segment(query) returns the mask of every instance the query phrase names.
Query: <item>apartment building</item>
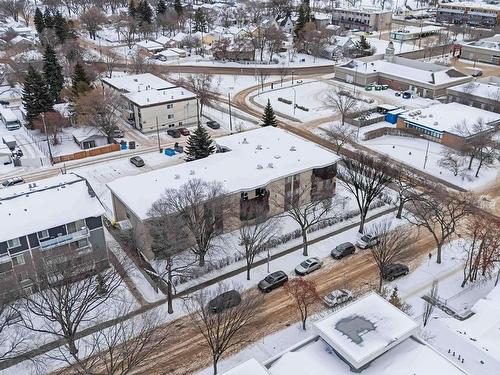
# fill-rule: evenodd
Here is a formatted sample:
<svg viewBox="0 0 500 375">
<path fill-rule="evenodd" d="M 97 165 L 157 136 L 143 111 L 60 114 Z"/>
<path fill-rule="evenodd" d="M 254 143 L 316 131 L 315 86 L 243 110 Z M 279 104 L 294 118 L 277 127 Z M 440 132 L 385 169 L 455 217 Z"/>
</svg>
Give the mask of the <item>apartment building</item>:
<svg viewBox="0 0 500 375">
<path fill-rule="evenodd" d="M 0 298 L 9 298 L 20 290 L 33 291 L 41 274 L 45 274 L 55 267 L 67 265 L 78 265 L 79 272 L 91 273 L 108 267 L 108 259 L 103 227 L 102 217 L 104 210 L 92 188 L 84 178 L 71 173 L 56 177 L 11 187 L 0 190 Z"/>
<path fill-rule="evenodd" d="M 147 226 L 148 212 L 154 202 L 160 198 L 167 188 L 175 189 L 192 179 L 200 179 L 206 181 L 216 181 L 222 184 L 232 217 L 220 217 L 221 231 L 228 231 L 237 229 L 241 223 L 255 218 L 257 212 L 272 215 L 280 214 L 291 199 L 298 198 L 304 202 L 334 196 L 336 186 L 336 167 L 339 157 L 318 145 L 276 127 L 265 127 L 216 139 L 218 147 L 226 151 L 213 154 L 206 158 L 116 180 L 108 184 L 112 196 L 114 215 L 117 222 L 128 221 L 134 231 L 136 241 L 144 255 L 150 259 L 154 256 L 149 247 L 149 235 Z M 283 204 L 276 204 L 277 200 L 283 199 Z"/>
<path fill-rule="evenodd" d="M 176 86 L 161 78 L 149 73 L 143 74 L 131 75 L 101 79 L 103 83 L 121 93 L 126 109 L 123 114 L 129 122 L 137 129 L 143 133 L 147 133 L 176 128 L 190 126 L 197 124 L 197 98 L 195 94 L 183 88 Z"/>
<path fill-rule="evenodd" d="M 472 61 L 483 62 L 492 64 L 496 65 L 500 65 L 500 34 L 495 34 L 497 35 L 491 37 L 469 42 L 463 42 L 458 45 L 460 52 L 460 58 L 467 59 Z"/>
<path fill-rule="evenodd" d="M 345 8 L 334 8 L 332 11 L 332 24 L 344 27 L 347 29 L 355 30 L 355 29 L 368 32 L 388 30 L 391 28 L 392 18 L 392 10 L 383 10 L 376 8 L 370 8 L 366 7 L 362 8 Z"/>
<path fill-rule="evenodd" d="M 436 15 L 436 22 L 444 22 L 463 25 L 466 24 L 472 26 L 486 28 L 494 28 L 500 24 L 500 5 L 488 4 L 481 2 L 450 2 L 446 3 L 439 3 Z"/>
</svg>

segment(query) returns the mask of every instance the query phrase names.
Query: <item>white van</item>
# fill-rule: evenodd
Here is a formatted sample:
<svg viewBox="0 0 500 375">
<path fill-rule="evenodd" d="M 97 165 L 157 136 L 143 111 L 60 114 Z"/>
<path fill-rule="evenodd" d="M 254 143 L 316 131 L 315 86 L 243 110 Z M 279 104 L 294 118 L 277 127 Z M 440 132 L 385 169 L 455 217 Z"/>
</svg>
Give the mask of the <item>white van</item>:
<svg viewBox="0 0 500 375">
<path fill-rule="evenodd" d="M 17 117 L 11 109 L 7 108 L 0 108 L 0 119 L 8 130 L 15 130 L 20 128 L 21 124 Z"/>
</svg>

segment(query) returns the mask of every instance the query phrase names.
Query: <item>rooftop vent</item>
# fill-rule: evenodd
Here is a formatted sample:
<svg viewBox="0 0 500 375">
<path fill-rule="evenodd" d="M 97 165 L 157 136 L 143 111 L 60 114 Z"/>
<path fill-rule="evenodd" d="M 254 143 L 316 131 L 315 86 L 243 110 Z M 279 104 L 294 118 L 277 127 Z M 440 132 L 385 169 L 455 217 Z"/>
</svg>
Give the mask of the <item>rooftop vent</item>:
<svg viewBox="0 0 500 375">
<path fill-rule="evenodd" d="M 257 145 L 256 149 L 258 150 L 262 150 L 262 146 L 261 145 Z"/>
<path fill-rule="evenodd" d="M 268 163 L 267 167 L 268 165 L 268 168 L 273 168 L 273 166 L 274 168 L 273 163 Z"/>
<path fill-rule="evenodd" d="M 180 175 L 179 174 L 175 174 L 174 178 L 177 180 L 180 179 Z"/>
<path fill-rule="evenodd" d="M 274 155 L 275 160 L 276 159 L 280 159 L 282 157 L 279 155 Z"/>
<path fill-rule="evenodd" d="M 437 126 L 439 124 L 436 120 L 433 124 L 433 125 Z"/>
<path fill-rule="evenodd" d="M 242 142 L 242 144 L 248 144 L 248 142 L 246 138 L 244 138 Z"/>
<path fill-rule="evenodd" d="M 291 146 L 290 149 L 290 151 L 294 152 L 295 150 L 296 152 L 296 147 L 295 146 Z"/>
<path fill-rule="evenodd" d="M 138 79 L 136 78 L 133 79 L 134 82 L 138 82 Z"/>
<path fill-rule="evenodd" d="M 259 165 L 258 163 L 257 168 L 259 170 L 263 169 L 263 167 L 260 163 Z"/>
<path fill-rule="evenodd" d="M 195 175 L 195 171 L 194 170 L 190 170 L 190 175 Z"/>
</svg>

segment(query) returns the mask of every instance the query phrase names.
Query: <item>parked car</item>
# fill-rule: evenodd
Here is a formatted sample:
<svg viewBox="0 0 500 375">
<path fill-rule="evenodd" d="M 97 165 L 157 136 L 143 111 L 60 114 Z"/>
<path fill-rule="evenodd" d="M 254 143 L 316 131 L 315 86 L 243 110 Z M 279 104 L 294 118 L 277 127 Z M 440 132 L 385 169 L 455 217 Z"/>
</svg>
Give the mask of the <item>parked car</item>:
<svg viewBox="0 0 500 375">
<path fill-rule="evenodd" d="M 281 271 L 277 271 L 270 274 L 265 278 L 258 283 L 258 288 L 262 291 L 267 293 L 283 285 L 284 284 L 288 281 L 288 277 L 285 272 Z"/>
<path fill-rule="evenodd" d="M 130 158 L 130 162 L 137 167 L 143 167 L 145 165 L 144 161 L 141 157 L 137 156 L 135 156 Z"/>
<path fill-rule="evenodd" d="M 24 155 L 23 151 L 18 147 L 16 147 L 12 152 L 12 156 L 15 157 L 23 157 Z"/>
<path fill-rule="evenodd" d="M 302 262 L 295 268 L 295 272 L 296 274 L 301 276 L 306 275 L 322 267 L 323 261 L 317 257 L 312 257 L 307 259 Z"/>
<path fill-rule="evenodd" d="M 118 128 L 114 129 L 113 129 L 112 133 L 112 137 L 115 138 L 123 138 L 124 136 L 124 131 Z"/>
<path fill-rule="evenodd" d="M 4 187 L 8 187 L 24 183 L 24 179 L 21 177 L 13 177 L 11 178 L 6 180 L 2 182 L 2 186 Z"/>
<path fill-rule="evenodd" d="M 407 91 L 408 92 L 403 92 L 402 94 L 402 98 L 405 99 L 410 99 L 412 97 L 412 93 Z"/>
<path fill-rule="evenodd" d="M 331 256 L 336 259 L 340 259 L 348 255 L 354 254 L 355 250 L 355 246 L 351 243 L 349 242 L 345 242 L 335 247 L 331 252 Z"/>
<path fill-rule="evenodd" d="M 178 144 L 180 143 L 176 142 L 173 147 L 174 151 L 177 153 L 183 153 L 184 149 L 183 151 L 183 146 L 182 146 Z"/>
<path fill-rule="evenodd" d="M 167 129 L 167 134 L 174 138 L 180 138 L 181 136 L 181 134 L 179 130 L 175 129 L 169 129 L 168 131 Z"/>
<path fill-rule="evenodd" d="M 206 125 L 212 129 L 218 129 L 220 128 L 220 124 L 218 122 L 214 121 L 208 121 L 207 120 Z"/>
<path fill-rule="evenodd" d="M 210 301 L 207 306 L 208 310 L 212 313 L 219 313 L 227 309 L 237 306 L 241 303 L 241 296 L 239 292 L 235 290 L 230 290 L 219 295 Z"/>
<path fill-rule="evenodd" d="M 344 289 L 340 289 L 338 290 L 334 290 L 326 295 L 323 299 L 326 305 L 330 307 L 334 307 L 344 303 L 352 299 L 353 295 L 351 291 L 349 290 Z"/>
<path fill-rule="evenodd" d="M 481 70 L 477 69 L 471 74 L 474 77 L 479 77 L 483 75 L 483 72 Z"/>
<path fill-rule="evenodd" d="M 360 239 L 356 241 L 356 246 L 362 249 L 366 249 L 375 246 L 379 241 L 378 236 L 369 234 L 365 234 L 367 235 L 363 235 Z"/>
<path fill-rule="evenodd" d="M 387 280 L 391 281 L 398 277 L 409 274 L 409 268 L 405 265 L 398 263 L 393 263 L 388 265 L 382 269 L 382 277 Z"/>
<path fill-rule="evenodd" d="M 186 128 L 179 128 L 179 133 L 180 131 L 181 135 L 185 136 L 189 136 L 190 135 L 190 131 Z"/>
</svg>

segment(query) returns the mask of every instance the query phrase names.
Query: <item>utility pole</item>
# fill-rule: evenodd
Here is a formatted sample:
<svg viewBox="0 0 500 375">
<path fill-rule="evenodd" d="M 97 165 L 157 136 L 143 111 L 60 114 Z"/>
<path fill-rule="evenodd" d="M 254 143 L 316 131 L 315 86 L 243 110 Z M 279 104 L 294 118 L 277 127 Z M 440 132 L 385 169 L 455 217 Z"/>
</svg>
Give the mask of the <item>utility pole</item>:
<svg viewBox="0 0 500 375">
<path fill-rule="evenodd" d="M 198 127 L 201 126 L 200 121 L 200 117 L 199 104 L 199 100 L 197 97 L 197 125 Z"/>
<path fill-rule="evenodd" d="M 426 149 L 426 153 L 425 155 L 423 169 L 427 168 L 426 167 L 427 162 L 428 158 L 428 154 L 429 146 L 430 141 L 428 140 L 427 146 Z"/>
<path fill-rule="evenodd" d="M 232 124 L 232 120 L 231 103 L 231 97 L 229 92 L 228 95 L 229 111 L 230 133 L 231 135 L 233 131 Z"/>
<path fill-rule="evenodd" d="M 158 147 L 159 153 L 161 153 L 162 152 L 160 142 L 159 127 L 158 118 L 157 116 L 155 117 L 156 121 L 156 129 L 157 133 Z"/>
<path fill-rule="evenodd" d="M 45 118 L 45 114 L 43 113 L 41 113 L 42 121 L 46 138 L 47 145 L 49 154 L 49 159 L 52 166 L 53 164 L 53 157 L 52 153 L 49 139 L 46 125 Z"/>
</svg>

